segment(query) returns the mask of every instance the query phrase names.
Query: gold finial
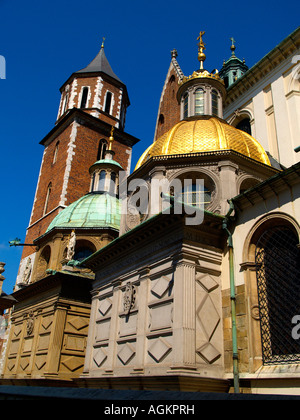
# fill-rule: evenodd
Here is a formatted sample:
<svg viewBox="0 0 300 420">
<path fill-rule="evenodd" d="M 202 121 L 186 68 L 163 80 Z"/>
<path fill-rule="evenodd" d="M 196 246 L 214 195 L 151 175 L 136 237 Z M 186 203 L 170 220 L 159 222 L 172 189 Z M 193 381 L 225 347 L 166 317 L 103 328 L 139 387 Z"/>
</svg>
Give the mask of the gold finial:
<svg viewBox="0 0 300 420">
<path fill-rule="evenodd" d="M 235 53 L 236 52 L 234 52 L 236 48 L 235 46 L 235 42 L 236 42 L 232 36 L 230 39 L 232 43 L 231 48 L 232 54 L 234 57 Z"/>
<path fill-rule="evenodd" d="M 200 70 L 203 70 L 203 62 L 205 61 L 206 57 L 206 56 L 203 51 L 204 49 L 205 51 L 205 45 L 202 38 L 205 33 L 205 31 L 200 31 L 199 35 L 200 36 L 196 39 L 199 40 L 198 47 L 198 59 L 200 63 Z"/>
<path fill-rule="evenodd" d="M 106 38 L 105 37 L 101 38 L 103 39 L 102 43 L 101 48 L 104 48 L 104 43 Z"/>
<path fill-rule="evenodd" d="M 111 151 L 112 149 L 112 144 L 114 140 L 113 134 L 114 132 L 114 127 L 112 126 L 110 134 L 108 149 L 109 150 Z"/>
</svg>

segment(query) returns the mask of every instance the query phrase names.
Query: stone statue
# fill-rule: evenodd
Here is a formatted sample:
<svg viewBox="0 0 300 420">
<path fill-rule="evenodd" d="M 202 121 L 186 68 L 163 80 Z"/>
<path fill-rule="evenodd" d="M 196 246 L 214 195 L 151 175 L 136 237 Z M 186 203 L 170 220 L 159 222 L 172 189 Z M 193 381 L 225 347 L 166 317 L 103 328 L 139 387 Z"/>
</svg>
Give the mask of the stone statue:
<svg viewBox="0 0 300 420">
<path fill-rule="evenodd" d="M 76 238 L 75 231 L 73 230 L 70 237 L 67 248 L 67 257 L 66 257 L 68 261 L 70 261 L 72 260 L 75 253 Z"/>
<path fill-rule="evenodd" d="M 32 266 L 31 258 L 29 257 L 24 271 L 23 282 L 25 284 L 29 284 L 30 276 L 31 276 Z"/>
</svg>

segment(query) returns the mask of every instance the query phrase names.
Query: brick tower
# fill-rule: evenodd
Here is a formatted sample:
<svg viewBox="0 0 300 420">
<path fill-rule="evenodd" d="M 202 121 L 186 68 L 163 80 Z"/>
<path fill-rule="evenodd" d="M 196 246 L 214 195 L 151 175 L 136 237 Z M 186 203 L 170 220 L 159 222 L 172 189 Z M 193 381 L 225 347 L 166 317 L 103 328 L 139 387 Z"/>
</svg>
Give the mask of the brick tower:
<svg viewBox="0 0 300 420">
<path fill-rule="evenodd" d="M 100 51 L 87 67 L 72 74 L 60 89 L 61 95 L 57 119 L 54 127 L 44 138 L 40 143 L 44 148 L 44 152 L 29 224 L 26 236 L 25 243 L 32 244 L 34 240 L 44 234 L 47 228 L 56 215 L 63 209 L 87 193 L 90 187 L 89 170 L 92 164 L 104 157 L 105 152 L 112 127 L 114 127 L 114 158 L 128 174 L 130 167 L 132 147 L 138 140 L 124 131 L 127 106 L 130 104 L 125 84 L 115 75 L 104 53 L 104 47 L 102 43 Z M 27 258 L 35 253 L 33 247 L 24 247 L 17 282 L 24 272 Z"/>
</svg>

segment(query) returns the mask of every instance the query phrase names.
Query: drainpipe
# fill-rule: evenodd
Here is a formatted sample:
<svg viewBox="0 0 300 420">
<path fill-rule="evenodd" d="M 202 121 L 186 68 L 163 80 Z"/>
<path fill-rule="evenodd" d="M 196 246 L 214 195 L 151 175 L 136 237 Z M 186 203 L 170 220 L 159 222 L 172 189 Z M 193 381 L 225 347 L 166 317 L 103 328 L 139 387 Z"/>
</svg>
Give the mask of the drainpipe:
<svg viewBox="0 0 300 420">
<path fill-rule="evenodd" d="M 239 380 L 238 357 L 237 330 L 236 317 L 236 302 L 235 283 L 234 268 L 233 247 L 233 243 L 232 234 L 228 228 L 228 221 L 229 223 L 231 213 L 234 211 L 234 205 L 232 200 L 228 200 L 230 208 L 227 214 L 224 219 L 222 227 L 226 232 L 228 236 L 229 259 L 230 273 L 230 292 L 231 306 L 232 328 L 232 334 L 233 356 L 233 365 L 234 387 L 234 392 L 239 394 Z"/>
</svg>

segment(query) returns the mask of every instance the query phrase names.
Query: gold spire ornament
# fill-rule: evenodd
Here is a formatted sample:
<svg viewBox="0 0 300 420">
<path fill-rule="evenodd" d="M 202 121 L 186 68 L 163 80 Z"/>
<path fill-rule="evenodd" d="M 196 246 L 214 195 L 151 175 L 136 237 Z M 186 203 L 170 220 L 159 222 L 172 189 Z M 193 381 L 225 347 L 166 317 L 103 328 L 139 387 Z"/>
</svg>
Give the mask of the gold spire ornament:
<svg viewBox="0 0 300 420">
<path fill-rule="evenodd" d="M 198 47 L 198 59 L 200 63 L 200 70 L 203 70 L 203 62 L 205 61 L 206 57 L 206 56 L 203 51 L 204 49 L 205 51 L 205 45 L 203 41 L 203 37 L 205 33 L 205 31 L 200 31 L 199 35 L 200 36 L 196 39 L 199 40 Z"/>
<path fill-rule="evenodd" d="M 230 48 L 232 52 L 232 56 L 235 56 L 235 48 L 236 50 L 235 44 L 236 42 L 234 38 L 232 36 L 230 39 L 232 43 L 231 48 Z"/>
<path fill-rule="evenodd" d="M 101 48 L 104 48 L 104 43 L 106 38 L 104 36 L 102 39 L 102 43 Z"/>
<path fill-rule="evenodd" d="M 203 41 L 203 37 L 205 33 L 205 31 L 200 31 L 199 35 L 197 39 L 198 43 L 198 59 L 200 63 L 200 69 L 196 71 L 194 71 L 192 75 L 188 76 L 183 76 L 178 83 L 180 87 L 181 86 L 185 84 L 185 83 L 193 79 L 200 78 L 211 78 L 217 80 L 225 86 L 224 80 L 220 78 L 218 71 L 216 69 L 211 72 L 211 73 L 204 69 L 204 68 L 203 64 L 206 58 L 206 56 L 204 52 L 202 52 L 206 49 Z"/>
<path fill-rule="evenodd" d="M 108 150 L 111 151 L 112 149 L 112 145 L 114 141 L 113 132 L 114 134 L 114 127 L 112 126 L 110 134 L 109 142 L 108 146 Z"/>
</svg>

